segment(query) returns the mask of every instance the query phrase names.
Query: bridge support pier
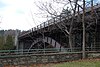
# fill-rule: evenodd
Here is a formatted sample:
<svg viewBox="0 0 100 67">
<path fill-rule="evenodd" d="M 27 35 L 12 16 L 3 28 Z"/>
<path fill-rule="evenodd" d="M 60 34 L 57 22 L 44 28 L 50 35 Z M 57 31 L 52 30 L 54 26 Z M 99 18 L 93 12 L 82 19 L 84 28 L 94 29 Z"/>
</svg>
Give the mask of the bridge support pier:
<svg viewBox="0 0 100 67">
<path fill-rule="evenodd" d="M 23 54 L 24 44 L 24 42 L 19 42 L 18 48 L 20 49 L 18 49 L 21 54 Z"/>
</svg>

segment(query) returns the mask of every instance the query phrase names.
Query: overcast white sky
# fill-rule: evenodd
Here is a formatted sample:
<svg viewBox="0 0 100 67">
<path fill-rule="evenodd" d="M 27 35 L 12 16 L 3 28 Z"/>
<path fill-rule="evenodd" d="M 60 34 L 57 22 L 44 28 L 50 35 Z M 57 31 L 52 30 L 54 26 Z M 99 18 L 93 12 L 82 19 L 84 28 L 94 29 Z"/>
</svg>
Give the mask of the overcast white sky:
<svg viewBox="0 0 100 67">
<path fill-rule="evenodd" d="M 27 30 L 35 26 L 36 26 L 37 23 L 37 26 L 41 20 L 41 18 L 36 17 L 34 14 L 35 13 L 39 10 L 37 8 L 34 4 L 34 1 L 36 0 L 0 0 L 0 21 L 1 21 L 0 25 L 0 29 L 16 29 Z M 36 23 L 36 25 L 35 23 L 34 25 L 34 20 L 33 22 L 31 12 L 32 10 L 33 16 L 35 19 L 34 19 Z"/>
<path fill-rule="evenodd" d="M 0 0 L 0 22 L 1 20 L 0 27 L 3 29 L 16 29 L 27 30 L 35 26 L 35 25 L 32 19 L 31 10 L 34 15 L 34 11 L 35 13 L 37 10 L 36 6 L 32 3 L 34 3 L 34 0 Z M 2 21 L 1 19 L 2 17 Z"/>
</svg>

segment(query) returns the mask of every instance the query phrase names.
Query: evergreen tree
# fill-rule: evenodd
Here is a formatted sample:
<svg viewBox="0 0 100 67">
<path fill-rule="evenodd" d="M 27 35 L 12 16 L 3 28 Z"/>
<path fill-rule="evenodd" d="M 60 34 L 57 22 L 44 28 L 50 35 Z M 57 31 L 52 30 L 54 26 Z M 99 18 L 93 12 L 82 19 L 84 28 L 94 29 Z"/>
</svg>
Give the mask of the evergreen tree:
<svg viewBox="0 0 100 67">
<path fill-rule="evenodd" d="M 10 35 L 8 35 L 6 39 L 6 41 L 4 45 L 4 48 L 2 49 L 8 49 L 6 50 L 13 49 L 14 48 L 14 44 L 13 46 L 14 42 L 13 40 L 14 40 L 12 36 Z"/>
<path fill-rule="evenodd" d="M 5 39 L 5 36 L 0 36 L 0 50 L 5 50 L 14 49 L 14 44 L 13 46 L 14 42 L 13 40 L 15 39 L 10 35 L 8 35 Z"/>
<path fill-rule="evenodd" d="M 0 36 L 0 50 L 2 50 L 4 45 L 4 37 L 2 36 Z"/>
</svg>

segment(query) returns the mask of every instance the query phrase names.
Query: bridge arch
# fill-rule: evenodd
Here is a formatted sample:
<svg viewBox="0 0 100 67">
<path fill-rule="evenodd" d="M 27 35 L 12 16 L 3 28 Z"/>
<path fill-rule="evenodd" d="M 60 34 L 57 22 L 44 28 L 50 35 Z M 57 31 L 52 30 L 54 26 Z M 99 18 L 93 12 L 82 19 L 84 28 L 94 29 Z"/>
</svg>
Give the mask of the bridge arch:
<svg viewBox="0 0 100 67">
<path fill-rule="evenodd" d="M 45 43 L 45 42 L 51 45 L 55 48 L 60 49 L 64 49 L 64 47 L 59 43 L 55 40 L 49 37 L 44 37 L 44 39 L 40 38 L 38 38 L 35 40 L 34 41 L 29 48 L 29 50 L 37 43 L 41 41 Z"/>
</svg>

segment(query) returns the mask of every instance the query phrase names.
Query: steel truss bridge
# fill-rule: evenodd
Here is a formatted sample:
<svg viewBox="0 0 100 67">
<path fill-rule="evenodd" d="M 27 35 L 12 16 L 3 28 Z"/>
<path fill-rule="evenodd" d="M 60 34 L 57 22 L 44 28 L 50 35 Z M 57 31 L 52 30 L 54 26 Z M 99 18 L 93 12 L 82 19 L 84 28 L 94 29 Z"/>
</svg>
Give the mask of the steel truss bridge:
<svg viewBox="0 0 100 67">
<path fill-rule="evenodd" d="M 93 53 L 100 53 L 100 18 L 100 4 L 93 5 L 93 2 L 91 2 L 89 7 L 86 7 L 85 9 L 80 5 L 76 4 L 76 6 L 73 10 L 73 13 L 71 14 L 62 15 L 62 14 L 55 17 L 31 29 L 24 33 L 21 33 L 18 37 L 18 41 L 17 50 L 1 50 L 0 53 L 0 63 L 4 65 L 14 65 L 16 66 L 21 65 L 25 65 L 25 63 L 28 67 L 31 64 L 35 63 L 39 63 L 43 62 L 44 63 L 53 62 L 57 62 L 80 59 L 85 53 L 86 57 L 91 57 L 90 55 Z M 84 37 L 85 39 L 85 43 L 83 43 Z M 84 20 L 84 26 L 83 24 L 83 19 Z M 83 25 L 85 28 L 86 29 L 83 29 Z M 82 35 L 85 34 L 85 36 Z M 100 56 L 99 54 L 98 58 Z"/>
<path fill-rule="evenodd" d="M 29 52 L 31 48 L 32 49 L 41 49 L 52 48 L 56 48 L 62 50 L 66 49 L 64 48 L 69 48 L 73 51 L 74 48 L 80 48 L 81 51 L 83 47 L 83 21 L 82 23 L 83 17 L 83 11 L 80 11 L 84 8 L 82 7 L 78 5 L 77 4 L 77 9 L 74 14 L 62 15 L 62 14 L 51 19 L 29 30 L 25 33 L 24 34 L 20 34 L 18 38 L 18 44 L 17 49 L 23 49 L 21 50 L 28 49 Z M 100 32 L 100 4 L 97 4 L 93 6 L 91 5 L 85 9 L 84 18 L 85 16 L 84 20 L 85 26 L 85 47 L 83 48 L 91 48 L 91 50 L 98 50 L 94 48 L 100 47 L 100 34 L 99 36 Z M 70 41 L 71 38 L 71 43 Z"/>
</svg>

